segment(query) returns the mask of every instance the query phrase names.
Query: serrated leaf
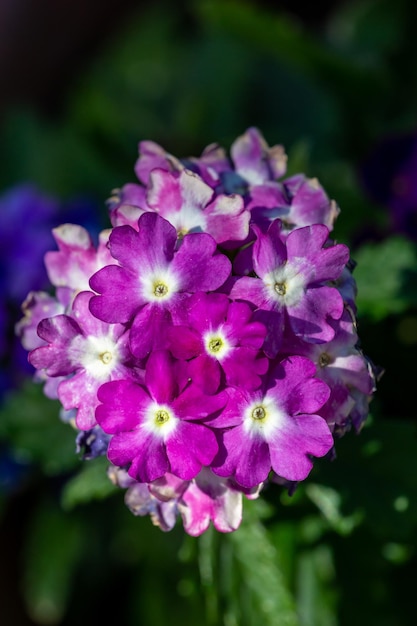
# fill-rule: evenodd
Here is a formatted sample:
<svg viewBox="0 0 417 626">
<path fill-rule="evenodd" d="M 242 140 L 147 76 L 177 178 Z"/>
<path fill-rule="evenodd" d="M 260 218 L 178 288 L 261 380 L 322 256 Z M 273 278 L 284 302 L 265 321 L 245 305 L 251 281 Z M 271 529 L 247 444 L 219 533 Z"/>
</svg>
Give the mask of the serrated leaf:
<svg viewBox="0 0 417 626">
<path fill-rule="evenodd" d="M 62 505 L 66 510 L 71 509 L 80 504 L 88 503 L 92 500 L 100 500 L 106 498 L 119 489 L 111 482 L 107 475 L 108 460 L 102 457 L 90 461 L 86 461 L 80 472 L 67 482 L 63 490 L 61 499 Z"/>
<path fill-rule="evenodd" d="M 271 540 L 265 527 L 256 513 L 256 503 L 251 501 L 245 509 L 244 521 L 238 531 L 230 535 L 230 540 L 233 544 L 235 556 L 239 564 L 242 578 L 253 596 L 257 611 L 257 622 L 265 626 L 274 626 L 278 623 L 282 626 L 298 626 L 299 622 L 296 613 L 294 600 L 289 590 L 279 564 L 279 558 L 276 547 Z"/>
</svg>

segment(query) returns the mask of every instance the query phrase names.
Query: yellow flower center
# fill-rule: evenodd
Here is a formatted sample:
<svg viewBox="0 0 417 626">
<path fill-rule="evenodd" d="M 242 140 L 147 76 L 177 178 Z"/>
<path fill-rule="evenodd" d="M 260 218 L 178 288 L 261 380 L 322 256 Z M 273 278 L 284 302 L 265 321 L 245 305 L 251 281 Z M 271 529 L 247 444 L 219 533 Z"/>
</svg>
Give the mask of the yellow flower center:
<svg viewBox="0 0 417 626">
<path fill-rule="evenodd" d="M 107 351 L 103 352 L 99 355 L 99 359 L 103 362 L 102 363 L 106 365 L 110 363 L 111 362 L 113 357 L 112 356 L 111 352 Z"/>
<path fill-rule="evenodd" d="M 168 289 L 167 285 L 161 282 L 154 284 L 154 295 L 157 297 L 163 297 L 168 293 Z"/>
<path fill-rule="evenodd" d="M 266 415 L 266 413 L 265 409 L 261 406 L 256 406 L 253 410 L 251 415 L 252 419 L 257 420 L 257 421 L 265 419 Z"/>
<path fill-rule="evenodd" d="M 155 423 L 160 426 L 161 425 L 165 424 L 170 418 L 170 417 L 169 413 L 165 410 L 159 410 L 156 412 L 155 419 Z"/>
<path fill-rule="evenodd" d="M 210 352 L 216 353 L 220 351 L 223 345 L 223 340 L 219 337 L 215 337 L 210 340 L 208 344 L 208 348 Z"/>
<path fill-rule="evenodd" d="M 287 291 L 286 283 L 284 282 L 276 282 L 274 285 L 274 289 L 278 295 L 283 296 L 285 296 Z"/>
</svg>

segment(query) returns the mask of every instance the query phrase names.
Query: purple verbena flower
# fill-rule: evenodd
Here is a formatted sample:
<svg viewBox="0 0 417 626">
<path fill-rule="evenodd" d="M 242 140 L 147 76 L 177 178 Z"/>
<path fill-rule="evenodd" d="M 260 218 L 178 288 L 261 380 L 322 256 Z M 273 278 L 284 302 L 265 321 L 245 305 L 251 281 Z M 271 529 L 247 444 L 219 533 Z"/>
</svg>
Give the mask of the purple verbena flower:
<svg viewBox="0 0 417 626">
<path fill-rule="evenodd" d="M 209 394 L 217 391 L 221 382 L 223 371 L 227 385 L 255 388 L 261 385 L 260 375 L 265 373 L 268 367 L 268 360 L 259 353 L 265 338 L 266 329 L 261 323 L 252 321 L 252 309 L 244 302 L 231 302 L 227 296 L 220 293 L 206 294 L 201 292 L 191 296 L 187 303 L 187 325 L 171 326 L 168 332 L 168 345 L 175 358 L 189 360 L 188 375 Z"/>
<path fill-rule="evenodd" d="M 335 221 L 340 211 L 335 202 L 329 199 L 325 191 L 316 179 L 309 179 L 301 173 L 285 180 L 280 184 L 272 184 L 256 187 L 251 190 L 251 198 L 248 206 L 251 210 L 252 222 L 259 225 L 265 231 L 270 222 L 277 218 L 281 219 L 283 226 L 283 232 L 287 233 L 294 229 L 315 224 L 324 224 L 331 232 Z"/>
<path fill-rule="evenodd" d="M 113 230 L 109 241 L 111 254 L 121 265 L 108 265 L 92 276 L 90 286 L 101 295 L 91 298 L 90 309 L 94 316 L 109 323 L 132 323 L 130 334 L 131 351 L 139 358 L 145 358 L 152 350 L 165 348 L 165 330 L 174 320 L 181 319 L 183 306 L 190 294 L 200 291 L 213 291 L 220 287 L 230 275 L 231 265 L 227 257 L 217 252 L 215 240 L 206 233 L 186 234 L 177 250 L 177 232 L 171 224 L 155 213 L 147 212 L 139 220 L 139 232 L 128 226 L 117 227 Z"/>
<path fill-rule="evenodd" d="M 242 517 L 242 492 L 232 486 L 230 480 L 215 475 L 209 468 L 204 467 L 184 492 L 177 505 L 182 518 L 185 531 L 192 536 L 198 536 L 205 532 L 211 521 L 217 531 L 224 532 L 230 532 L 235 530 L 239 527 Z"/>
<path fill-rule="evenodd" d="M 306 358 L 294 356 L 279 362 L 265 379 L 263 387 L 256 391 L 236 390 L 229 393 L 229 403 L 221 415 L 212 422 L 215 427 L 227 427 L 223 434 L 222 446 L 216 459 L 213 463 L 213 471 L 220 476 L 233 476 L 239 485 L 248 488 L 254 487 L 266 480 L 271 470 L 288 481 L 305 480 L 312 467 L 312 456 L 320 457 L 328 453 L 333 446 L 333 439 L 326 421 L 318 413 L 328 399 L 330 391 L 326 384 L 315 377 L 316 368 L 312 362 Z"/>
<path fill-rule="evenodd" d="M 286 170 L 287 158 L 283 146 L 279 145 L 270 148 L 261 133 L 257 128 L 251 127 L 243 135 L 236 139 L 231 148 L 231 155 L 235 171 L 252 186 L 259 185 L 268 181 L 280 178 L 285 174 Z"/>
<path fill-rule="evenodd" d="M 343 300 L 337 289 L 325 285 L 326 281 L 335 280 L 339 277 L 349 258 L 348 248 L 342 244 L 324 248 L 328 237 L 328 228 L 322 225 L 315 225 L 294 230 L 289 234 L 285 243 L 280 239 L 281 223 L 277 220 L 271 224 L 266 235 L 254 226 L 258 238 L 253 245 L 253 267 L 257 277 L 245 276 L 237 280 L 231 291 L 231 298 L 247 301 L 257 307 L 257 318 L 267 326 L 268 332 L 264 348 L 267 356 L 275 357 L 281 345 L 284 328 L 287 320 L 294 334 L 307 342 L 320 342 L 332 340 L 335 331 L 329 323 L 329 319 L 339 319 L 343 312 Z"/>
<path fill-rule="evenodd" d="M 98 246 L 96 250 L 90 235 L 83 227 L 71 224 L 64 224 L 52 230 L 59 251 L 50 251 L 45 254 L 45 263 L 50 281 L 57 289 L 57 297 L 66 306 L 70 306 L 77 293 L 90 290 L 89 279 L 97 270 L 110 263 L 114 263 L 107 246 L 110 231 L 106 230 L 100 233 Z"/>
<path fill-rule="evenodd" d="M 340 436 L 341 429 L 348 429 L 350 425 L 350 415 L 356 406 L 357 400 L 352 394 L 353 390 L 370 397 L 374 390 L 374 378 L 369 369 L 368 362 L 358 347 L 358 337 L 355 322 L 349 309 L 345 309 L 341 319 L 330 322 L 335 331 L 334 337 L 330 342 L 319 344 L 313 344 L 296 340 L 292 336 L 285 338 L 282 353 L 297 354 L 307 357 L 314 362 L 317 368 L 317 377 L 327 383 L 331 391 L 330 397 L 321 410 L 321 414 L 326 420 L 332 430 L 337 430 Z"/>
<path fill-rule="evenodd" d="M 45 292 L 29 292 L 25 300 L 22 305 L 23 316 L 15 326 L 15 333 L 19 336 L 24 348 L 29 351 L 41 346 L 46 342 L 38 335 L 37 331 L 38 325 L 43 319 L 64 313 L 65 307 L 54 297 Z"/>
<path fill-rule="evenodd" d="M 128 467 L 128 474 L 140 482 L 151 482 L 170 472 L 184 480 L 189 480 L 195 477 L 204 465 L 210 465 L 217 452 L 218 448 L 215 434 L 201 421 L 220 411 L 228 400 L 225 394 L 220 394 L 208 396 L 202 393 L 201 389 L 186 379 L 181 380 L 174 361 L 167 351 L 154 351 L 147 362 L 145 378 L 145 386 L 122 380 L 108 383 L 99 388 L 98 397 L 102 404 L 97 407 L 96 419 L 105 432 L 113 435 L 108 450 L 108 456 L 111 462 L 121 467 Z"/>
<path fill-rule="evenodd" d="M 217 244 L 221 244 L 234 242 L 235 246 L 246 239 L 249 233 L 249 226 L 250 212 L 245 209 L 243 199 L 236 194 L 230 195 L 221 194 L 213 198 L 213 190 L 196 174 L 188 170 L 184 170 L 177 176 L 163 170 L 157 170 L 150 172 L 149 188 L 147 196 L 148 206 L 174 225 L 179 236 L 192 232 L 206 232 L 213 236 Z"/>
<path fill-rule="evenodd" d="M 97 402 L 97 391 L 102 383 L 119 378 L 138 377 L 138 370 L 132 366 L 132 359 L 128 346 L 128 335 L 124 326 L 120 324 L 111 325 L 101 321 L 91 315 L 89 311 L 90 292 L 82 292 L 75 299 L 71 315 L 58 315 L 42 320 L 38 327 L 38 334 L 46 344 L 32 351 L 29 355 L 30 362 L 36 369 L 44 371 L 48 377 L 66 377 L 58 385 L 57 394 L 65 410 L 77 408 L 76 426 L 82 430 L 88 430 L 94 427 L 96 423 L 94 413 Z"/>
</svg>

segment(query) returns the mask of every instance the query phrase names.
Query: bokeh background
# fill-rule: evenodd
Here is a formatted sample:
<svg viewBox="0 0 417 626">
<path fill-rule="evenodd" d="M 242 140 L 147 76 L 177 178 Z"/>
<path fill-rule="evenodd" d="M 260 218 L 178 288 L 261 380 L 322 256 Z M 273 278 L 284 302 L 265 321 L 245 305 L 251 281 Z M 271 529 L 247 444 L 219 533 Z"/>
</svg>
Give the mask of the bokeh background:
<svg viewBox="0 0 417 626">
<path fill-rule="evenodd" d="M 125 626 L 170 624 L 185 626 L 361 626 L 403 626 L 415 623 L 417 508 L 416 370 L 417 328 L 417 72 L 417 4 L 411 0 L 364 0 L 319 2 L 248 0 L 141 1 L 137 0 L 0 0 L 0 623 L 4 626 L 99 624 L 103 620 Z M 371 415 L 360 436 L 350 432 L 337 444 L 337 459 L 318 461 L 309 479 L 290 498 L 280 487 L 270 487 L 259 501 L 246 502 L 243 526 L 229 537 L 210 532 L 198 539 L 186 537 L 180 525 L 165 535 L 147 519 L 135 518 L 123 505 L 123 493 L 112 488 L 105 475 L 105 459 L 83 464 L 74 452 L 74 431 L 59 421 L 57 403 L 46 400 L 32 378 L 12 331 L 28 289 L 45 287 L 42 253 L 53 246 L 49 228 L 65 221 L 84 224 L 94 233 L 108 225 L 105 202 L 112 189 L 134 180 L 133 168 L 140 139 L 152 139 L 180 158 L 199 153 L 214 140 L 226 147 L 250 125 L 260 128 L 270 145 L 283 142 L 289 155 L 289 173 L 303 172 L 317 178 L 342 209 L 335 231 L 336 240 L 349 244 L 357 264 L 359 330 L 364 350 L 385 372 L 371 406 Z"/>
</svg>

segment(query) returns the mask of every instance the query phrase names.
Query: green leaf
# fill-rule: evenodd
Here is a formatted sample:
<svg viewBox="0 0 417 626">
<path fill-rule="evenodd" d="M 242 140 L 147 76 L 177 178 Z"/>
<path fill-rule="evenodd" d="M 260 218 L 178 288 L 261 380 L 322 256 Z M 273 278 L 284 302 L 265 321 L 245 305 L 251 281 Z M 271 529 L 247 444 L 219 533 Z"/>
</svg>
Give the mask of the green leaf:
<svg viewBox="0 0 417 626">
<path fill-rule="evenodd" d="M 68 471 L 78 464 L 79 460 L 75 454 L 75 432 L 70 425 L 64 423 L 59 419 L 60 403 L 49 399 L 44 396 L 41 386 L 29 381 L 20 389 L 8 394 L 0 410 L 0 438 L 12 446 L 16 457 L 24 462 L 38 463 L 46 475 L 55 475 Z"/>
<path fill-rule="evenodd" d="M 241 576 L 246 586 L 252 595 L 256 607 L 257 623 L 267 626 L 274 626 L 278 623 L 282 626 L 295 626 L 299 624 L 293 599 L 279 563 L 279 554 L 256 510 L 257 503 L 252 501 L 245 507 L 244 520 L 239 530 L 229 536 L 234 549 L 235 557 L 239 564 Z"/>
<path fill-rule="evenodd" d="M 297 579 L 296 583 L 297 591 L 296 595 L 300 626 L 333 626 L 337 623 L 335 612 L 336 599 L 335 586 L 336 578 L 334 568 L 332 549 L 323 544 L 318 546 L 313 550 L 303 552 L 297 558 Z"/>
<path fill-rule="evenodd" d="M 314 483 L 310 483 L 305 486 L 305 491 L 307 495 L 317 507 L 332 528 L 342 535 L 350 534 L 353 530 L 361 521 L 362 516 L 358 513 L 348 516 L 344 516 L 341 511 L 342 498 L 340 494 L 332 488 Z"/>
<path fill-rule="evenodd" d="M 104 499 L 119 490 L 109 479 L 107 473 L 107 468 L 109 464 L 106 458 L 102 457 L 90 461 L 86 461 L 79 473 L 67 482 L 62 493 L 62 506 L 67 510 L 71 509 L 80 504 L 88 503 L 92 500 L 99 500 Z"/>
<path fill-rule="evenodd" d="M 358 285 L 358 291 L 357 304 L 360 314 L 367 315 L 374 320 L 379 320 L 389 315 L 400 313 L 417 304 L 417 258 L 414 244 L 407 240 L 400 237 L 395 237 L 378 244 L 369 244 L 362 247 L 353 255 L 357 265 L 354 275 Z"/>
</svg>

